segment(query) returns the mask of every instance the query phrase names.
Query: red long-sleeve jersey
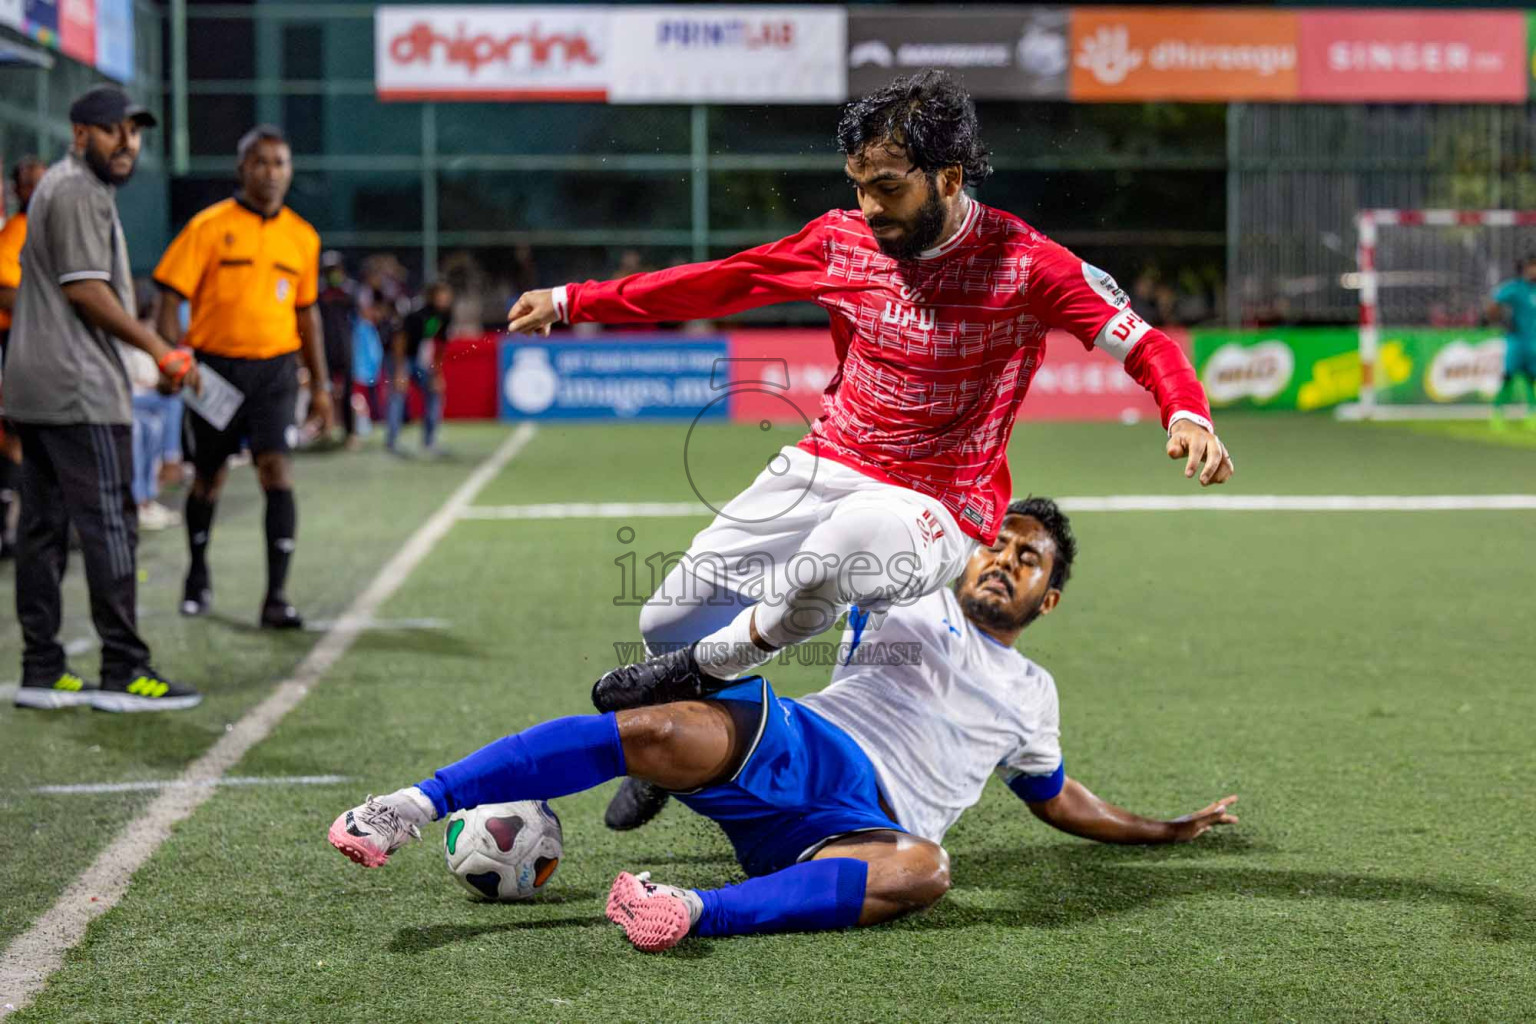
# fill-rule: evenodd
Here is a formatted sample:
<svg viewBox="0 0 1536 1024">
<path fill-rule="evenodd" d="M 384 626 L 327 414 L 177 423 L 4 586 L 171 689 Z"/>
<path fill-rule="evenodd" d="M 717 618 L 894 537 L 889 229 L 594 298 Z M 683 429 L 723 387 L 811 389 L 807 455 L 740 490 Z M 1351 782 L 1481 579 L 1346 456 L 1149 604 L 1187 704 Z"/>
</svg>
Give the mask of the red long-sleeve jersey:
<svg viewBox="0 0 1536 1024">
<path fill-rule="evenodd" d="M 874 477 L 935 496 L 950 510 L 964 531 L 987 544 L 994 540 L 1013 490 L 1005 452 L 1019 406 L 1045 355 L 1046 330 L 1058 327 L 1121 358 L 1131 376 L 1156 396 L 1165 428 L 1177 419 L 1191 419 L 1210 430 L 1209 408 L 1198 378 L 1179 345 L 1136 315 L 1114 280 L 1008 213 L 969 200 L 962 225 L 947 242 L 911 261 L 884 256 L 859 212 L 831 210 L 792 236 L 722 259 L 609 281 L 573 284 L 555 290 L 556 310 L 565 322 L 632 323 L 713 318 L 783 301 L 810 301 L 827 309 L 840 366 L 823 397 L 821 414 L 799 446 Z"/>
</svg>

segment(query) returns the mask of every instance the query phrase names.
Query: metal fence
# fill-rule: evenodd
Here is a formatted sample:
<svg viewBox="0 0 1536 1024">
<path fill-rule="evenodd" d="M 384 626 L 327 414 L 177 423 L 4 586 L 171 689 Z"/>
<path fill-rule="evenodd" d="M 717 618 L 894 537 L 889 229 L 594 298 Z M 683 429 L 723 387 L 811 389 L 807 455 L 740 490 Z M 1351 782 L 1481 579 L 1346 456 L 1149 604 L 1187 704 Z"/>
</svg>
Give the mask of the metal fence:
<svg viewBox="0 0 1536 1024">
<path fill-rule="evenodd" d="M 1460 105 L 1233 105 L 1228 111 L 1228 319 L 1233 322 L 1353 322 L 1358 312 L 1358 294 L 1352 289 L 1356 242 L 1353 218 L 1361 208 L 1530 208 L 1536 204 L 1536 110 L 1531 106 Z"/>
<path fill-rule="evenodd" d="M 851 203 L 832 140 L 836 108 L 378 102 L 374 97 L 372 4 L 273 3 L 160 7 L 140 0 L 136 93 L 167 115 L 168 132 L 150 132 L 140 174 L 121 202 L 136 264 L 150 265 L 172 230 L 232 188 L 234 142 L 253 122 L 278 122 L 292 137 L 297 172 L 291 203 L 320 229 L 326 245 L 356 256 L 384 250 L 400 257 L 418 280 L 448 269 L 484 296 L 490 311 L 522 288 L 717 255 L 786 234 L 830 207 Z M 1017 213 L 1120 277 L 1142 303 L 1167 301 L 1166 316 L 1185 322 L 1351 322 L 1355 316 L 1353 215 L 1361 207 L 1521 208 L 1536 205 L 1536 107 L 1496 106 L 1089 104 L 1018 102 L 979 105 L 998 171 L 981 198 Z M 33 150 L 53 159 L 68 141 L 68 99 L 100 76 L 61 57 L 52 70 L 0 69 L 0 145 L 8 158 Z"/>
<path fill-rule="evenodd" d="M 229 192 L 236 138 L 257 120 L 282 124 L 294 143 L 296 176 L 291 205 L 314 222 L 328 245 L 355 257 L 384 250 L 398 255 L 419 279 L 447 267 L 474 280 L 489 310 L 523 287 L 719 255 L 789 233 L 829 208 L 852 204 L 833 140 L 836 107 L 609 106 L 588 104 L 383 103 L 374 99 L 372 4 L 263 4 L 172 6 L 171 96 L 175 125 L 173 223 Z M 1077 107 L 1064 103 L 990 103 L 980 109 L 998 172 L 981 196 L 1018 213 L 1095 261 L 1131 278 L 1154 264 L 1202 268 L 1196 276 L 1214 301 L 1223 262 L 1224 121 L 1220 106 Z M 1147 189 L 1181 211 L 1178 217 L 1143 199 Z"/>
</svg>

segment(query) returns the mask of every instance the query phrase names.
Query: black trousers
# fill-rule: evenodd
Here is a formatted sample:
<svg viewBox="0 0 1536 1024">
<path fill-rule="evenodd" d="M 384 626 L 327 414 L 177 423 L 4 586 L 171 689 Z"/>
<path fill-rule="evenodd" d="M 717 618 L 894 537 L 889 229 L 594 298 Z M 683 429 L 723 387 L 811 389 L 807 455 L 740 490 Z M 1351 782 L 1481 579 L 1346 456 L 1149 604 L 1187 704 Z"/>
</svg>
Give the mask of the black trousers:
<svg viewBox="0 0 1536 1024">
<path fill-rule="evenodd" d="M 149 650 L 136 629 L 136 579 L 137 511 L 131 494 L 132 438 L 131 425 L 68 424 L 64 425 L 16 424 L 23 450 L 16 560 L 16 607 L 23 635 L 23 684 L 51 685 L 66 666 L 65 652 L 58 640 L 62 614 L 61 583 L 65 571 L 71 522 L 79 535 L 89 592 L 92 618 L 102 644 L 102 682 L 126 683 L 149 662 Z"/>
</svg>

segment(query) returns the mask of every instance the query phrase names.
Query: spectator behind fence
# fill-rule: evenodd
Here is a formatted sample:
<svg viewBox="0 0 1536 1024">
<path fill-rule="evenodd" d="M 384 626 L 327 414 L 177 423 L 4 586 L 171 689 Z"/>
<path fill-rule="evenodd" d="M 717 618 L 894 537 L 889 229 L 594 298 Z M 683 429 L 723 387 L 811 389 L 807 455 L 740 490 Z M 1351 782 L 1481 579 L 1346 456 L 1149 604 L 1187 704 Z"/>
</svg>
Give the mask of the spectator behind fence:
<svg viewBox="0 0 1536 1024">
<path fill-rule="evenodd" d="M 348 277 L 344 261 L 340 253 L 331 250 L 323 253 L 320 260 L 321 288 L 318 301 L 325 352 L 333 394 L 333 407 L 337 412 L 343 430 L 345 447 L 354 451 L 359 445 L 356 410 L 353 404 L 354 376 L 353 337 L 357 314 L 356 284 Z"/>
<path fill-rule="evenodd" d="M 428 286 L 421 300 L 404 318 L 392 341 L 392 392 L 390 396 L 386 446 L 392 452 L 398 453 L 398 437 L 403 422 L 410 385 L 414 381 L 423 394 L 423 454 L 436 454 L 436 433 L 442 419 L 445 389 L 442 364 L 452 312 L 453 291 L 447 283 L 439 281 Z"/>
</svg>

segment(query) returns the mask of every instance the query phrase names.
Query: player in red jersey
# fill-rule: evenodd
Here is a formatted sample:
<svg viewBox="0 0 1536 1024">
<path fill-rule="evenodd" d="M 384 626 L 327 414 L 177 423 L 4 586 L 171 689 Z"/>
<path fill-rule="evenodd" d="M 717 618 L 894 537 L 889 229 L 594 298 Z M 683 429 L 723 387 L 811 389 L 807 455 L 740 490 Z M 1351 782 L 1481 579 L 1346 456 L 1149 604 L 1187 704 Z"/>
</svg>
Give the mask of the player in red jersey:
<svg viewBox="0 0 1536 1024">
<path fill-rule="evenodd" d="M 531 334 L 558 322 L 630 323 L 715 318 L 774 303 L 808 300 L 827 309 L 840 365 L 808 436 L 784 452 L 704 530 L 642 611 L 640 626 L 654 657 L 607 673 L 593 689 L 600 711 L 702 697 L 769 660 L 777 650 L 822 633 L 850 606 L 859 618 L 934 591 L 958 575 L 975 544 L 992 544 L 1013 491 L 1005 451 L 1020 403 L 1045 355 L 1046 331 L 1057 327 L 1122 359 L 1129 374 L 1156 396 L 1168 435 L 1166 451 L 1203 485 L 1223 483 L 1234 467 L 1214 432 L 1204 392 L 1181 347 L 1137 316 L 1115 281 L 1009 213 L 983 206 L 967 193 L 992 173 L 973 104 L 962 88 L 943 72 L 926 70 L 847 105 L 837 131 L 860 210 L 828 212 L 794 235 L 717 261 L 523 294 L 509 312 L 509 330 Z M 611 807 L 610 825 L 632 825 L 660 809 L 653 793 L 649 809 Z"/>
</svg>

